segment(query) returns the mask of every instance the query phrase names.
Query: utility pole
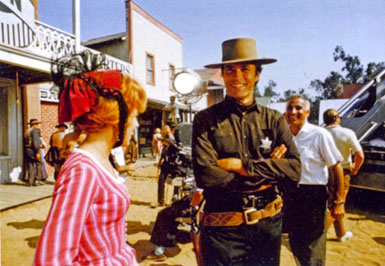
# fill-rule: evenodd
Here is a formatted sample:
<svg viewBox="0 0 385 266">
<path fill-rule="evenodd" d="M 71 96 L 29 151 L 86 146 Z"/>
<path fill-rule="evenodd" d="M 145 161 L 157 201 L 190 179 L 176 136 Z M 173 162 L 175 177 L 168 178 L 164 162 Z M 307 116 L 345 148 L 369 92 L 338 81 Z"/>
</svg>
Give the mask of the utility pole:
<svg viewBox="0 0 385 266">
<path fill-rule="evenodd" d="M 80 0 L 73 0 L 73 5 L 72 9 L 73 17 L 73 33 L 75 36 L 75 53 L 81 52 L 80 51 Z"/>
</svg>

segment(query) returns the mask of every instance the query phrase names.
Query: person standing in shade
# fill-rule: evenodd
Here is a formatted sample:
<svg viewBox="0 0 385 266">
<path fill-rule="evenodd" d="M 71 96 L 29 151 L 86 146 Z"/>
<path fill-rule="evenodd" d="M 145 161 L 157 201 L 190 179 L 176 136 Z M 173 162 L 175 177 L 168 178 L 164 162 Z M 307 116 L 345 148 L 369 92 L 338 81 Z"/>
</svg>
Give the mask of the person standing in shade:
<svg viewBox="0 0 385 266">
<path fill-rule="evenodd" d="M 256 42 L 253 38 L 238 38 L 222 42 L 222 62 L 205 66 L 207 68 L 221 68 L 226 88 L 226 98 L 221 102 L 197 113 L 193 122 L 192 159 L 197 186 L 203 190 L 205 202 L 200 241 L 204 265 L 279 265 L 280 257 L 282 220 L 282 199 L 280 195 L 290 187 L 295 187 L 300 177 L 301 163 L 290 131 L 283 115 L 276 111 L 257 104 L 253 95 L 253 91 L 262 71 L 262 65 L 275 62 L 275 59 L 257 57 Z"/>
<path fill-rule="evenodd" d="M 333 109 L 328 109 L 323 114 L 324 123 L 326 124 L 326 128 L 332 135 L 338 149 L 343 157 L 343 161 L 341 162 L 344 172 L 344 192 L 342 200 L 345 202 L 349 190 L 350 182 L 350 176 L 357 174 L 364 161 L 364 152 L 356 136 L 355 132 L 348 128 L 340 126 L 341 119 L 337 110 Z M 327 227 L 327 231 L 333 222 L 338 241 L 343 242 L 352 238 L 354 233 L 345 230 L 343 219 L 334 219 L 328 211 Z M 335 180 L 329 180 L 333 189 Z M 352 160 L 352 153 L 354 159 Z M 335 201 L 332 198 L 331 201 Z M 334 177 L 332 176 L 328 178 Z"/>
<path fill-rule="evenodd" d="M 157 197 L 158 199 L 156 203 L 152 203 L 150 206 L 154 208 L 162 206 L 165 204 L 165 183 L 169 174 L 170 170 L 166 160 L 167 159 L 167 153 L 170 145 L 175 144 L 175 139 L 174 132 L 175 134 L 176 123 L 170 120 L 164 127 L 164 136 L 162 139 L 163 146 L 161 156 L 158 163 L 158 167 L 157 171 L 158 177 L 158 184 Z"/>
<path fill-rule="evenodd" d="M 63 164 L 65 160 L 65 159 L 61 157 L 60 153 L 63 146 L 63 140 L 65 135 L 65 131 L 68 127 L 64 124 L 59 124 L 54 127 L 58 129 L 53 133 L 52 134 L 50 138 L 50 150 L 48 153 L 50 159 L 54 168 L 54 179 L 57 180 L 58 175 Z"/>
<path fill-rule="evenodd" d="M 82 131 L 76 123 L 74 125 L 74 131 L 68 133 L 64 135 L 62 148 L 60 152 L 60 156 L 65 160 L 71 153 L 73 149 L 78 147 L 85 139 L 86 137 L 86 133 Z"/>
<path fill-rule="evenodd" d="M 30 119 L 29 126 L 30 124 L 30 129 L 27 129 L 24 134 L 24 148 L 25 146 L 24 154 L 25 164 L 27 169 L 25 169 L 29 186 L 33 186 L 45 184 L 41 181 L 42 177 L 42 164 L 41 159 L 40 149 L 42 145 L 41 138 L 41 134 L 39 126 L 40 122 L 36 119 Z"/>
<path fill-rule="evenodd" d="M 341 165 L 342 157 L 336 146 L 330 133 L 324 128 L 310 124 L 307 120 L 310 113 L 310 102 L 302 96 L 293 95 L 287 103 L 285 115 L 301 158 L 301 178 L 298 187 L 293 193 L 287 209 L 289 225 L 288 226 L 290 246 L 296 260 L 299 265 L 325 265 L 326 257 L 326 223 L 328 199 L 328 190 L 326 185 L 328 181 L 328 167 L 336 179 L 336 188 L 333 196 L 334 200 L 330 207 L 332 216 L 336 219 L 342 219 L 344 215 L 343 186 L 343 170 Z"/>
<path fill-rule="evenodd" d="M 159 161 L 161 156 L 162 150 L 162 137 L 160 128 L 156 128 L 154 131 L 152 143 L 154 154 L 155 152 L 155 157 L 157 164 Z"/>
</svg>

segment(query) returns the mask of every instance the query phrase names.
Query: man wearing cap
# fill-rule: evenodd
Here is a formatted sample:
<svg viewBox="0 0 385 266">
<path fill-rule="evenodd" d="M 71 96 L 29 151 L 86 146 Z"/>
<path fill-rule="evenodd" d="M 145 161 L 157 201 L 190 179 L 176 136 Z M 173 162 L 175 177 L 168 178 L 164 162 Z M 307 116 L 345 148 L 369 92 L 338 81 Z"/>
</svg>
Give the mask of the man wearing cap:
<svg viewBox="0 0 385 266">
<path fill-rule="evenodd" d="M 273 63 L 275 59 L 257 57 L 256 41 L 251 38 L 239 38 L 222 42 L 222 62 L 205 66 L 207 68 L 221 68 L 226 88 L 226 96 L 223 101 L 196 114 L 193 123 L 193 166 L 198 187 L 203 188 L 205 201 L 204 213 L 201 224 L 201 246 L 204 265 L 279 265 L 282 223 L 282 199 L 279 194 L 295 187 L 300 177 L 301 165 L 298 152 L 292 139 L 292 135 L 284 118 L 279 112 L 257 104 L 252 93 L 262 71 L 262 65 Z"/>
<path fill-rule="evenodd" d="M 39 126 L 40 122 L 36 119 L 30 119 L 29 126 L 30 124 L 30 128 L 26 130 L 24 134 L 24 138 L 25 156 L 26 174 L 28 177 L 28 183 L 30 186 L 34 185 L 38 185 L 45 184 L 41 181 L 42 177 L 42 165 L 41 160 L 40 149 L 42 144 L 41 139 L 41 135 Z"/>
<path fill-rule="evenodd" d="M 349 190 L 350 176 L 357 174 L 364 161 L 364 152 L 356 136 L 355 132 L 348 128 L 340 126 L 341 119 L 337 110 L 333 109 L 329 109 L 324 112 L 323 117 L 326 128 L 332 135 L 338 149 L 343 157 L 341 162 L 344 173 L 344 192 L 342 200 L 344 203 L 345 201 Z M 352 238 L 353 236 L 352 231 L 346 231 L 343 222 L 343 217 L 339 219 L 334 219 L 330 212 L 328 212 L 327 223 L 327 230 L 333 222 L 338 242 L 344 242 Z M 331 183 L 332 189 L 335 187 L 335 180 L 331 179 L 334 176 L 329 176 L 329 183 Z M 351 154 L 354 154 L 354 162 L 352 162 Z M 332 203 L 335 199 L 330 199 Z"/>
<path fill-rule="evenodd" d="M 54 179 L 56 180 L 60 172 L 62 166 L 65 160 L 65 159 L 61 157 L 61 150 L 63 146 L 63 140 L 65 135 L 65 131 L 68 127 L 64 124 L 59 124 L 54 127 L 58 129 L 53 133 L 52 134 L 50 138 L 50 149 L 46 155 L 50 154 L 49 159 L 50 157 L 50 163 L 54 168 Z"/>
</svg>

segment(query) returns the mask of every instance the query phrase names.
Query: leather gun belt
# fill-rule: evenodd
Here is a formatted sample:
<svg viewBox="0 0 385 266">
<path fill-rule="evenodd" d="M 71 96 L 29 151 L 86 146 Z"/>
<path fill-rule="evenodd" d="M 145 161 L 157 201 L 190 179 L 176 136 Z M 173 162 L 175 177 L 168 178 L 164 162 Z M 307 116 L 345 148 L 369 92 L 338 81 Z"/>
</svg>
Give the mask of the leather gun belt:
<svg viewBox="0 0 385 266">
<path fill-rule="evenodd" d="M 202 225 L 205 226 L 238 226 L 244 223 L 248 225 L 256 224 L 262 219 L 275 216 L 277 214 L 282 210 L 283 202 L 281 197 L 277 195 L 277 198 L 271 202 L 266 205 L 264 209 L 258 210 L 254 208 L 249 208 L 242 212 L 212 212 L 203 214 L 203 218 Z"/>
</svg>

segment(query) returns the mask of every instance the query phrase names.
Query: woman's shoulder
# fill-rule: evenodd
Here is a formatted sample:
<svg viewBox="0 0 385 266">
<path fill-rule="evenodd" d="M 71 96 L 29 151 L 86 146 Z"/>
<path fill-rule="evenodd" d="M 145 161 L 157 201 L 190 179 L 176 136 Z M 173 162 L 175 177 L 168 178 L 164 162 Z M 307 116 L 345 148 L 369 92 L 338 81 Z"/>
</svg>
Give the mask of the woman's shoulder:
<svg viewBox="0 0 385 266">
<path fill-rule="evenodd" d="M 62 170 L 61 172 L 65 173 L 68 171 L 82 171 L 83 173 L 91 171 L 94 171 L 95 167 L 95 164 L 92 159 L 87 156 L 79 151 L 78 149 L 74 148 L 74 149 L 66 160 L 63 166 L 62 165 Z"/>
</svg>

